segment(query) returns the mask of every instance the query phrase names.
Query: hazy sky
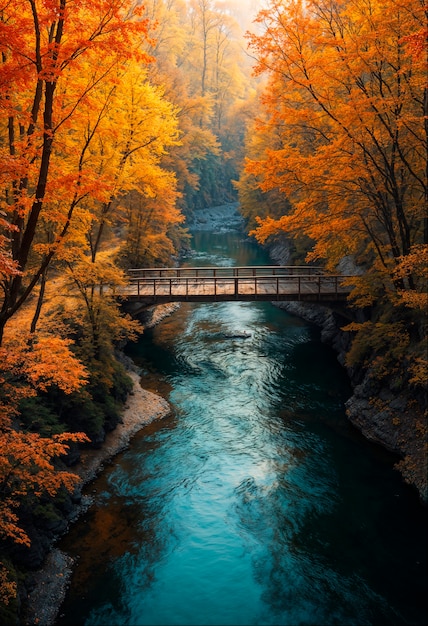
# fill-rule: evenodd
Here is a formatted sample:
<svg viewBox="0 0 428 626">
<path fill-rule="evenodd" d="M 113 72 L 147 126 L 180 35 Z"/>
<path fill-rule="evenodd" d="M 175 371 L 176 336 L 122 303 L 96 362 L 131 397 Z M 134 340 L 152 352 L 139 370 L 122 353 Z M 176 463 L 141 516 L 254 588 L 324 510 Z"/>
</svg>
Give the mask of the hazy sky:
<svg viewBox="0 0 428 626">
<path fill-rule="evenodd" d="M 255 18 L 259 9 L 260 9 L 265 0 L 220 0 L 219 4 L 223 4 L 228 7 L 232 8 L 241 26 L 244 30 L 248 29 L 252 30 L 252 22 Z"/>
</svg>

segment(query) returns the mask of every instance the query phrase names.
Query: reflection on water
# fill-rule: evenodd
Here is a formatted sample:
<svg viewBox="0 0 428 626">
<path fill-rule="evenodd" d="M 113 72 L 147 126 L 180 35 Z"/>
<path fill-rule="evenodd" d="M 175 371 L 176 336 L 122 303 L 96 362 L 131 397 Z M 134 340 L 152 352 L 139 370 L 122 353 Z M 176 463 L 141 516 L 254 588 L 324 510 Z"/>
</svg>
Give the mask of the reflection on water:
<svg viewBox="0 0 428 626">
<path fill-rule="evenodd" d="M 317 329 L 265 303 L 186 304 L 128 349 L 143 371 L 144 384 L 167 395 L 175 414 L 145 428 L 94 485 L 96 505 L 74 529 L 62 547 L 80 558 L 59 625 L 251 625 L 377 625 L 425 624 L 424 590 L 426 585 L 425 516 L 412 491 L 403 486 L 389 456 L 366 444 L 345 420 L 343 404 L 351 390 L 334 354 L 320 343 Z M 202 232 L 195 240 L 196 253 L 192 265 L 266 263 L 255 247 L 231 233 L 217 237 Z"/>
</svg>

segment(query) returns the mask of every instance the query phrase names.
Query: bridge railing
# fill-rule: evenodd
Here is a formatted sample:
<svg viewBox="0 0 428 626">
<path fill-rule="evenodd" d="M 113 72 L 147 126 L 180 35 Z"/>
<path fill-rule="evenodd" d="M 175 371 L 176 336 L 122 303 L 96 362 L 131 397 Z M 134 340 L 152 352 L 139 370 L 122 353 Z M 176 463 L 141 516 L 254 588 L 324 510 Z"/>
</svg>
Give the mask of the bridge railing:
<svg viewBox="0 0 428 626">
<path fill-rule="evenodd" d="M 257 276 L 308 275 L 319 275 L 324 273 L 319 267 L 305 265 L 303 266 L 236 266 L 212 267 L 208 266 L 194 267 L 145 268 L 131 269 L 127 271 L 129 278 L 133 281 L 137 279 L 152 278 L 209 277 L 234 277 Z"/>
</svg>

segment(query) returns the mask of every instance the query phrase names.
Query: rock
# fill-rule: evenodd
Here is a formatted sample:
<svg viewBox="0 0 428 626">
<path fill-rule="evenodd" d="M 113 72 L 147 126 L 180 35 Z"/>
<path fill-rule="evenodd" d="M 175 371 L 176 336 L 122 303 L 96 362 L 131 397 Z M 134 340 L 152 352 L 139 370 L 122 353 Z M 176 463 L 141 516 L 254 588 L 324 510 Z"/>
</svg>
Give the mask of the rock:
<svg viewBox="0 0 428 626">
<path fill-rule="evenodd" d="M 47 556 L 45 561 L 44 568 L 33 576 L 33 584 L 32 588 L 29 592 L 25 602 L 27 609 L 24 613 L 22 623 L 26 626 L 37 624 L 39 626 L 50 626 L 55 622 L 61 605 L 64 599 L 71 575 L 74 562 L 72 558 L 61 551 L 57 549 L 53 549 Z M 31 588 L 31 580 L 27 585 Z"/>
<path fill-rule="evenodd" d="M 238 202 L 218 206 L 195 210 L 193 214 L 192 219 L 187 225 L 191 231 L 208 231 L 225 232 L 236 229 L 242 229 L 244 225 L 244 219 L 238 210 Z"/>
<path fill-rule="evenodd" d="M 138 316 L 139 320 L 145 328 L 151 328 L 157 325 L 161 320 L 170 315 L 181 306 L 179 302 L 173 302 L 164 304 L 149 306 L 144 309 Z"/>
</svg>

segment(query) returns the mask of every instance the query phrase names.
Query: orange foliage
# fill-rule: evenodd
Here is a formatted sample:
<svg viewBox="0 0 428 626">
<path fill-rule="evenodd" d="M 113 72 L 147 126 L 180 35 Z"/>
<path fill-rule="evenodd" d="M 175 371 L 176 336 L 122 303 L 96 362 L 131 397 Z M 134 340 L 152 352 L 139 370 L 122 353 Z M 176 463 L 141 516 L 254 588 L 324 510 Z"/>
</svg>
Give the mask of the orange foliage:
<svg viewBox="0 0 428 626">
<path fill-rule="evenodd" d="M 18 406 L 21 399 L 35 394 L 37 389 L 44 390 L 51 385 L 56 385 L 66 393 L 70 393 L 80 387 L 85 381 L 87 377 L 87 373 L 84 367 L 73 354 L 70 349 L 71 340 L 48 335 L 35 335 L 17 330 L 9 335 L 0 349 L 0 427 L 8 427 L 8 422 L 4 420 L 18 412 Z"/>
<path fill-rule="evenodd" d="M 46 439 L 36 434 L 21 432 L 17 425 L 20 400 L 52 385 L 56 385 L 65 392 L 69 393 L 79 388 L 87 377 L 86 370 L 70 351 L 70 341 L 53 336 L 33 335 L 17 329 L 6 338 L 0 350 L 0 538 L 7 538 L 19 544 L 29 545 L 30 539 L 20 524 L 17 511 L 22 501 L 30 496 L 39 497 L 44 494 L 53 496 L 62 488 L 72 492 L 79 480 L 77 474 L 58 470 L 53 461 L 67 452 L 69 442 L 83 442 L 89 439 L 82 433 L 64 433 Z M 9 580 L 6 569 L 0 564 L 0 578 L 2 582 L 1 599 L 6 605 L 17 591 L 15 582 Z"/>
<path fill-rule="evenodd" d="M 24 498 L 30 495 L 37 497 L 46 494 L 53 496 L 62 488 L 72 492 L 80 479 L 76 474 L 65 471 L 59 471 L 53 463 L 54 459 L 66 454 L 68 447 L 67 442 L 81 442 L 89 440 L 83 433 L 55 435 L 51 438 L 43 438 L 36 434 L 25 434 L 10 430 L 0 434 L 0 492 L 2 496 L 0 503 L 0 537 L 7 537 L 20 544 L 31 545 L 28 536 L 19 524 L 19 518 L 15 511 L 19 506 Z"/>
<path fill-rule="evenodd" d="M 271 145 L 247 159 L 245 171 L 257 177 L 261 190 L 279 189 L 291 205 L 290 213 L 275 220 L 264 214 L 253 233 L 261 242 L 280 230 L 294 235 L 305 234 L 315 242 L 307 260 L 322 259 L 328 268 L 334 268 L 344 255 L 351 255 L 384 274 L 384 281 L 391 290 L 401 286 L 392 273 L 401 258 L 410 254 L 412 243 L 421 241 L 427 189 L 426 172 L 427 138 L 423 107 L 426 76 L 424 63 L 416 59 L 403 37 L 416 32 L 425 24 L 423 6 L 416 0 L 411 0 L 403 12 L 396 0 L 362 3 L 271 0 L 257 18 L 261 33 L 249 36 L 250 44 L 257 57 L 256 73 L 268 75 L 269 83 L 262 96 L 265 115 L 254 124 L 253 132 L 271 138 Z M 415 288 L 413 273 L 408 286 Z"/>
<path fill-rule="evenodd" d="M 90 2 L 69 3 L 64 0 L 49 2 L 12 0 L 2 7 L 0 27 L 0 47 L 2 54 L 0 70 L 0 130 L 5 148 L 0 155 L 0 180 L 5 191 L 0 204 L 0 209 L 12 226 L 9 238 L 0 239 L 1 258 L 9 262 L 8 271 L 1 285 L 4 293 L 3 305 L 0 314 L 0 341 L 6 323 L 26 301 L 43 273 L 50 263 L 70 226 L 75 208 L 86 195 L 106 189 L 96 172 L 85 179 L 85 160 L 89 155 L 87 148 L 78 152 L 80 159 L 77 169 L 60 166 L 68 152 L 60 138 L 63 131 L 72 129 L 82 107 L 90 101 L 91 94 L 108 75 L 120 74 L 121 68 L 132 58 L 145 65 L 152 59 L 140 46 L 148 37 L 149 24 L 138 2 L 123 0 L 97 0 Z M 33 257 L 34 246 L 42 234 L 47 232 L 50 246 Z M 63 195 L 62 211 L 55 202 Z M 87 139 L 93 130 L 87 126 Z M 115 88 L 110 81 L 109 89 Z"/>
</svg>

